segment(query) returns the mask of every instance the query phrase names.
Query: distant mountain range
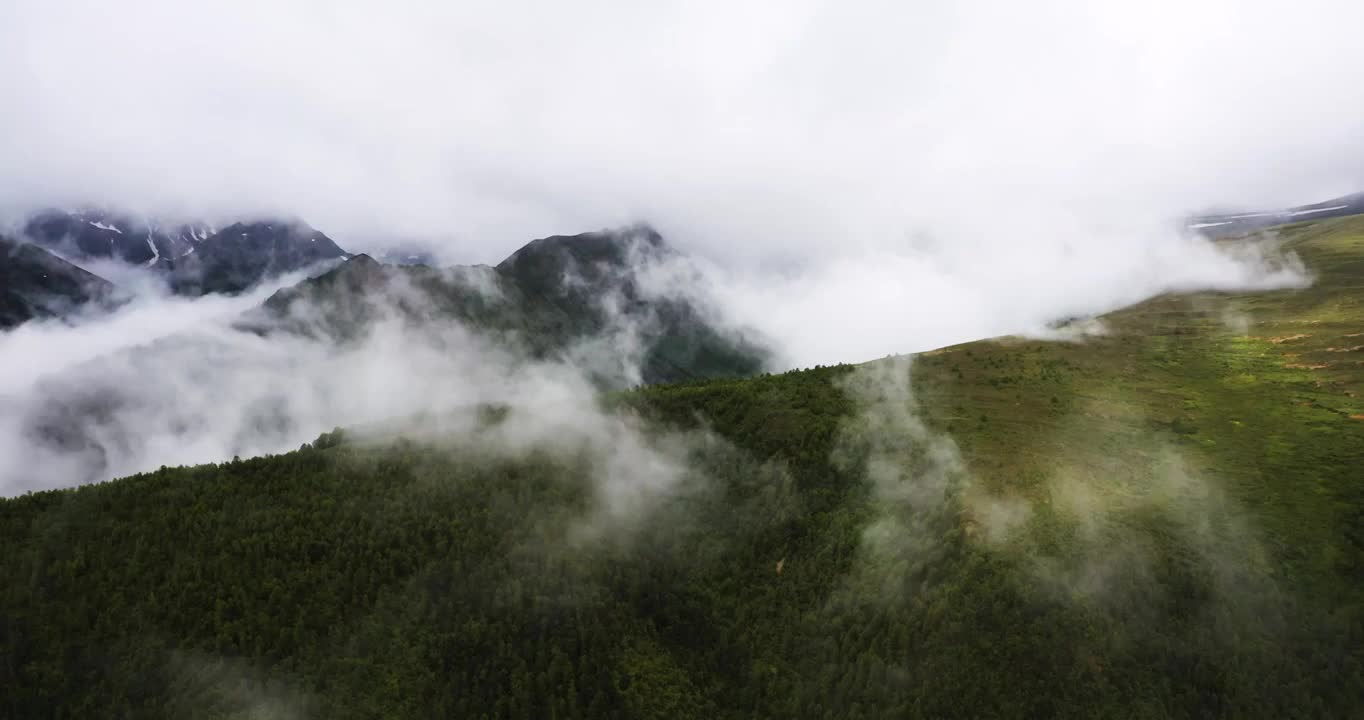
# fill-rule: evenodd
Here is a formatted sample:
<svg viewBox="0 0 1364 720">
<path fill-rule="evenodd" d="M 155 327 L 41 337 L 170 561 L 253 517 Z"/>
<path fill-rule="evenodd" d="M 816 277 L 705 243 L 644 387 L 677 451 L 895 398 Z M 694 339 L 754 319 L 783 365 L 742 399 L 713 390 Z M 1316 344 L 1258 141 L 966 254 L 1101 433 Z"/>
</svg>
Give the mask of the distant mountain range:
<svg viewBox="0 0 1364 720">
<path fill-rule="evenodd" d="M 268 278 L 307 268 L 319 262 L 346 258 L 348 254 L 322 233 L 295 219 L 262 219 L 234 223 L 220 229 L 205 221 L 165 222 L 121 212 L 96 209 L 70 211 L 49 209 L 34 214 L 24 226 L 23 233 L 28 240 L 78 264 L 93 260 L 114 260 L 141 266 L 165 275 L 171 288 L 178 294 L 237 293 Z"/>
<path fill-rule="evenodd" d="M 325 261 L 343 259 L 350 256 L 324 234 L 299 221 L 283 221 L 274 220 L 232 224 L 194 246 L 182 256 L 166 262 L 170 285 L 179 294 L 233 293 L 241 291 L 266 279 L 308 268 Z"/>
<path fill-rule="evenodd" d="M 1342 196 L 1317 203 L 1276 210 L 1246 211 L 1199 215 L 1190 219 L 1189 227 L 1211 237 L 1225 237 L 1237 235 L 1263 228 L 1295 222 L 1324 219 L 1364 213 L 1364 192 Z"/>
<path fill-rule="evenodd" d="M 168 267 L 175 259 L 193 253 L 198 245 L 216 234 L 215 227 L 205 222 L 167 223 L 116 211 L 92 208 L 77 210 L 46 209 L 35 213 L 24 226 L 23 233 L 30 240 L 76 261 L 95 259 L 113 259 L 136 265 Z"/>
<path fill-rule="evenodd" d="M 426 265 L 434 267 L 440 264 L 433 249 L 425 244 L 417 242 L 405 242 L 394 245 L 388 246 L 370 254 L 381 263 L 389 265 Z"/>
<path fill-rule="evenodd" d="M 327 271 L 279 291 L 235 321 L 236 329 L 272 339 L 287 335 L 315 338 L 336 351 L 367 340 L 380 322 L 399 322 L 420 336 L 460 328 L 506 351 L 511 358 L 563 362 L 577 368 L 600 389 L 622 389 L 637 385 L 751 375 L 765 370 L 771 353 L 758 337 L 726 324 L 687 275 L 688 262 L 648 226 L 535 239 L 496 266 L 385 265 L 364 254 L 352 256 Z M 81 460 L 73 471 L 87 482 L 107 477 L 110 448 L 137 446 L 138 425 L 107 422 L 147 402 L 147 391 L 123 377 L 91 370 L 101 363 L 144 368 L 147 374 L 191 348 L 203 348 L 203 339 L 174 335 L 47 377 L 44 400 L 22 419 L 29 443 Z M 281 267 L 298 267 L 315 258 L 299 251 L 303 243 L 331 250 L 336 245 L 304 225 L 234 224 L 192 244 L 177 260 L 170 277 L 200 256 L 206 260 L 192 293 L 233 289 Z M 0 256 L 0 281 L 16 275 L 24 280 L 2 295 L 4 319 L 12 325 L 34 317 L 60 316 L 66 307 L 114 297 L 115 287 L 35 245 L 7 243 L 12 251 Z M 264 401 L 243 424 L 243 433 L 279 431 L 276 405 Z M 197 424 L 191 419 L 177 422 L 190 442 Z"/>
<path fill-rule="evenodd" d="M 330 271 L 278 292 L 240 324 L 259 333 L 292 332 L 343 342 L 361 336 L 378 318 L 395 315 L 413 324 L 458 321 L 473 331 L 493 335 L 532 357 L 561 359 L 576 363 L 606 387 L 756 373 L 767 361 L 767 352 L 754 340 L 724 329 L 698 296 L 655 286 L 648 273 L 682 257 L 653 229 L 643 226 L 534 240 L 498 264 L 434 268 L 431 255 L 402 247 L 381 256 L 397 263 L 383 264 L 366 255 L 351 256 L 324 234 L 297 220 L 256 220 L 217 228 L 205 221 L 169 223 L 113 211 L 88 209 L 75 211 L 47 210 L 35 214 L 23 227 L 28 243 L 7 240 L 0 262 L 0 276 L 6 279 L 0 329 L 35 318 L 60 316 L 95 300 L 108 307 L 117 293 L 112 284 L 76 266 L 83 261 L 115 261 L 141 266 L 164 277 L 172 291 L 185 295 L 240 292 L 268 278 L 334 261 L 341 263 Z"/>
<path fill-rule="evenodd" d="M 457 320 L 475 331 L 491 334 L 536 357 L 555 357 L 576 362 L 606 386 L 620 386 L 636 381 L 650 383 L 753 374 L 761 370 L 768 354 L 758 341 L 737 331 L 722 329 L 702 298 L 661 287 L 649 277 L 650 271 L 681 258 L 652 227 L 637 227 L 534 240 L 494 267 L 483 265 L 446 267 L 386 265 L 359 254 L 327 273 L 275 293 L 247 323 L 258 327 L 324 335 L 341 342 L 360 335 L 378 319 L 392 314 L 414 323 Z"/>
</svg>

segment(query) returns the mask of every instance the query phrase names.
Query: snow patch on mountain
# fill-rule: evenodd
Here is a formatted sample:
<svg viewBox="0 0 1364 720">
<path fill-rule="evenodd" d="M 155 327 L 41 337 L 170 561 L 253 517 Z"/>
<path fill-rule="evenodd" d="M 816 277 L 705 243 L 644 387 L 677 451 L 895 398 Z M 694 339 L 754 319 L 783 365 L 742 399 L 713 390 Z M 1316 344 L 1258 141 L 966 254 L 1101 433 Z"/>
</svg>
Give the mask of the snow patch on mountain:
<svg viewBox="0 0 1364 720">
<path fill-rule="evenodd" d="M 156 264 L 160 257 L 160 253 L 154 242 L 152 233 L 149 232 L 146 239 L 149 248 L 153 255 L 153 257 L 145 264 L 150 267 Z"/>
</svg>

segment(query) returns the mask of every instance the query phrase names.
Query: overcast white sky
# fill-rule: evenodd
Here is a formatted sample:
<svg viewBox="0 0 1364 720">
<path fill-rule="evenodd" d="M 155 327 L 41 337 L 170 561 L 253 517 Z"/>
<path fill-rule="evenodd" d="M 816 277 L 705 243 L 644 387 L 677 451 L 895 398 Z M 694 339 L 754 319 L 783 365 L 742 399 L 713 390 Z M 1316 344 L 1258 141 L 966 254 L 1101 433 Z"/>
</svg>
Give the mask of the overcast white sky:
<svg viewBox="0 0 1364 720">
<path fill-rule="evenodd" d="M 1094 241 L 1123 214 L 1144 222 L 1211 203 L 1290 204 L 1361 188 L 1364 46 L 1356 38 L 1364 7 L 1348 0 L 1205 0 L 1095 3 L 1078 0 L 929 2 L 414 2 L 233 0 L 229 2 L 10 0 L 0 5 L 0 205 L 11 212 L 37 204 L 91 201 L 192 213 L 270 208 L 299 214 L 348 245 L 363 245 L 372 235 L 440 237 L 454 262 L 494 262 L 530 238 L 649 219 L 685 245 L 727 263 L 841 257 L 852 249 L 900 247 L 916 232 L 950 244 L 992 242 L 979 236 L 1009 234 L 1010 244 L 1064 228 L 1072 242 Z"/>
</svg>

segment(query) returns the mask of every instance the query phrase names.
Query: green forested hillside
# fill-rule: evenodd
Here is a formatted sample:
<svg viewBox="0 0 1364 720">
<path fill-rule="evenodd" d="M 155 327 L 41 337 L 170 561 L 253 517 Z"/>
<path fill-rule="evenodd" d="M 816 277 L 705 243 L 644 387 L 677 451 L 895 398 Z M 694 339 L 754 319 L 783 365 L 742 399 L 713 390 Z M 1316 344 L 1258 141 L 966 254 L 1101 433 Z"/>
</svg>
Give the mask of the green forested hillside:
<svg viewBox="0 0 1364 720">
<path fill-rule="evenodd" d="M 700 717 L 1352 717 L 1364 712 L 1364 266 L 1364 219 L 1344 218 L 1285 229 L 1284 237 L 1318 279 L 1308 290 L 1157 298 L 1101 319 L 1107 331 L 1078 341 L 987 340 L 905 358 L 752 378 L 663 386 L 603 397 L 601 412 L 679 467 L 659 486 L 656 466 L 629 465 L 650 492 L 618 508 L 606 482 L 612 451 L 586 442 L 530 443 L 513 453 L 495 439 L 518 424 L 523 408 L 482 411 L 477 432 L 382 439 L 334 433 L 287 455 L 149 473 L 108 483 L 0 501 L 0 717 Z"/>
</svg>

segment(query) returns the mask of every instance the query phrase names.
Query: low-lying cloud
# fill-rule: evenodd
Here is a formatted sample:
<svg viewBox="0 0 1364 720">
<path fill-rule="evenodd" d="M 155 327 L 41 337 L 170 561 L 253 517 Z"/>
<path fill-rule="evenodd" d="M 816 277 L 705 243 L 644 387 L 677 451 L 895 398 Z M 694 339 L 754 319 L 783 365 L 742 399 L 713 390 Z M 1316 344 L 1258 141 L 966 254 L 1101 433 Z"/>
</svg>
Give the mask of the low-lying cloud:
<svg viewBox="0 0 1364 720">
<path fill-rule="evenodd" d="M 429 301 L 416 287 L 390 287 L 373 302 L 375 315 L 358 336 L 341 339 L 304 329 L 321 316 L 304 310 L 290 315 L 291 332 L 274 328 L 258 314 L 244 314 L 274 288 L 272 284 L 240 297 L 142 298 L 101 319 L 29 323 L 0 338 L 0 490 L 6 494 L 104 480 L 165 465 L 193 464 L 290 450 L 334 426 L 421 427 L 430 424 L 468 436 L 473 409 L 491 405 L 509 408 L 508 420 L 480 436 L 486 446 L 512 453 L 548 446 L 570 454 L 588 452 L 599 469 L 601 518 L 613 521 L 640 513 L 685 476 L 686 439 L 646 438 L 637 423 L 601 409 L 596 367 L 572 347 L 561 357 L 535 359 L 501 336 L 478 332 L 440 314 L 419 323 L 394 310 L 397 297 L 409 305 Z M 638 378 L 640 347 L 622 345 L 607 370 Z M 608 327 L 603 335 L 610 338 L 628 331 Z M 39 359 L 51 351 L 59 354 L 48 364 Z"/>
<path fill-rule="evenodd" d="M 789 367 L 862 361 L 887 355 L 928 350 L 960 342 L 1009 334 L 1043 335 L 1053 321 L 1110 311 L 1164 292 L 1203 290 L 1247 290 L 1301 287 L 1310 282 L 1310 275 L 1296 256 L 1280 252 L 1271 239 L 1251 240 L 1234 247 L 1218 247 L 1202 237 L 1174 232 L 1152 232 L 1144 245 L 1134 242 L 1105 247 L 1098 244 L 1075 246 L 1051 255 L 1031 256 L 1036 247 L 1024 244 L 1001 252 L 976 253 L 960 246 L 927 247 L 920 250 L 852 255 L 787 274 L 730 275 L 712 286 L 734 322 L 755 327 L 777 340 L 784 361 Z"/>
</svg>

